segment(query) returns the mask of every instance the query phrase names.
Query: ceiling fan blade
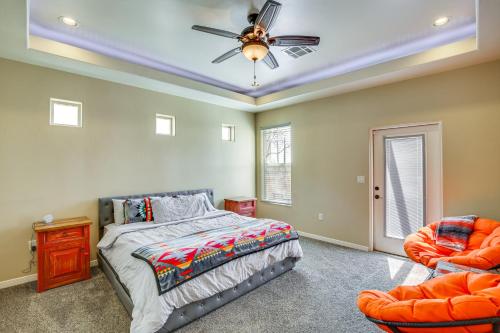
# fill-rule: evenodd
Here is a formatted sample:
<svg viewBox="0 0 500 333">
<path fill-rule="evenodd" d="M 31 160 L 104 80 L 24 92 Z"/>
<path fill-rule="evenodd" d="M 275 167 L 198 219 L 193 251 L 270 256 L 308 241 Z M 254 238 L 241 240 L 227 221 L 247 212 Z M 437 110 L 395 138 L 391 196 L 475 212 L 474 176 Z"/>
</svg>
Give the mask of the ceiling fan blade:
<svg viewBox="0 0 500 333">
<path fill-rule="evenodd" d="M 241 52 L 241 47 L 237 47 L 237 48 L 231 50 L 225 53 L 212 61 L 212 63 L 221 63 L 221 62 L 226 60 Z"/>
<path fill-rule="evenodd" d="M 272 0 L 268 0 L 264 5 L 260 11 L 256 19 L 254 26 L 255 29 L 259 28 L 265 30 L 267 33 L 271 29 L 275 22 L 280 11 L 281 7 L 280 3 Z"/>
<path fill-rule="evenodd" d="M 208 27 L 196 25 L 193 25 L 192 28 L 194 30 L 200 31 L 208 33 L 225 37 L 235 39 L 237 39 L 241 37 L 240 35 L 235 33 L 223 30 Z"/>
<path fill-rule="evenodd" d="M 288 35 L 290 36 L 282 36 L 270 37 L 268 40 L 270 45 L 275 46 L 281 46 L 285 47 L 292 46 L 313 46 L 318 45 L 320 41 L 320 37 L 311 36 Z"/>
<path fill-rule="evenodd" d="M 271 69 L 275 69 L 275 68 L 279 67 L 279 65 L 276 59 L 272 53 L 272 52 L 269 51 L 266 56 L 266 57 L 263 58 L 263 60 Z"/>
</svg>

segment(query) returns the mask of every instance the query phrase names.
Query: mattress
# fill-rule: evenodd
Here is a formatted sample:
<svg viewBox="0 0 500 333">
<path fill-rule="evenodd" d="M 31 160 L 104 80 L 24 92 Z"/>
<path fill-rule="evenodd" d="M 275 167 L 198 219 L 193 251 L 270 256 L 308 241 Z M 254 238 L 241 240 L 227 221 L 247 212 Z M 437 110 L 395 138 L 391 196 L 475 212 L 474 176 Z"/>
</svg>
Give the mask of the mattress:
<svg viewBox="0 0 500 333">
<path fill-rule="evenodd" d="M 231 261 L 194 278 L 162 295 L 158 294 L 155 277 L 153 272 L 147 263 L 131 256 L 132 252 L 141 246 L 160 241 L 166 241 L 191 234 L 197 232 L 243 222 L 253 218 L 241 216 L 227 211 L 215 211 L 202 217 L 160 224 L 142 223 L 137 223 L 118 226 L 113 224 L 106 226 L 104 235 L 98 245 L 101 254 L 112 268 L 123 285 L 128 291 L 134 305 L 132 312 L 131 332 L 156 332 L 162 328 L 172 312 L 189 304 L 205 299 L 234 287 L 255 274 L 287 258 L 294 258 L 298 259 L 302 257 L 302 250 L 297 240 L 291 240 L 278 245 Z"/>
</svg>

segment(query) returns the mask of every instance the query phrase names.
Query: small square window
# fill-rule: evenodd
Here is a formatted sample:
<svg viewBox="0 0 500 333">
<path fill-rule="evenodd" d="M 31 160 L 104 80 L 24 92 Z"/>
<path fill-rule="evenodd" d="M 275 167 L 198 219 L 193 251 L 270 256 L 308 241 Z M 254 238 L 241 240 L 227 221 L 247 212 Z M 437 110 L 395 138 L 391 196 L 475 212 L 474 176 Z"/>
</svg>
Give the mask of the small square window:
<svg viewBox="0 0 500 333">
<path fill-rule="evenodd" d="M 235 141 L 235 126 L 233 125 L 222 124 L 222 140 L 225 141 Z"/>
<path fill-rule="evenodd" d="M 61 126 L 78 127 L 82 127 L 82 102 L 77 102 L 51 98 L 50 101 L 50 125 Z"/>
<path fill-rule="evenodd" d="M 162 135 L 175 136 L 175 118 L 176 117 L 167 115 L 161 114 L 156 114 L 156 134 L 158 135 Z"/>
</svg>

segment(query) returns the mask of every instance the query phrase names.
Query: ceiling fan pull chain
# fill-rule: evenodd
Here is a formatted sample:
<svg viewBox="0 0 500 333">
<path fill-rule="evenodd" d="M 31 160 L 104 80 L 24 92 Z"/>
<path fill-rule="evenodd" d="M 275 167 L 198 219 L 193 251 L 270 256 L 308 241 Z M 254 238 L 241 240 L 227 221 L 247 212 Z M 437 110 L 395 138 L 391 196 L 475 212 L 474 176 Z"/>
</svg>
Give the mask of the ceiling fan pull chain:
<svg viewBox="0 0 500 333">
<path fill-rule="evenodd" d="M 255 88 L 256 84 L 256 60 L 254 60 L 253 63 L 253 82 L 252 86 L 254 86 Z"/>
<path fill-rule="evenodd" d="M 253 78 L 254 80 L 252 86 L 254 87 L 258 87 L 259 85 L 256 81 L 256 59 L 254 59 L 253 62 L 253 66 L 254 74 Z"/>
</svg>

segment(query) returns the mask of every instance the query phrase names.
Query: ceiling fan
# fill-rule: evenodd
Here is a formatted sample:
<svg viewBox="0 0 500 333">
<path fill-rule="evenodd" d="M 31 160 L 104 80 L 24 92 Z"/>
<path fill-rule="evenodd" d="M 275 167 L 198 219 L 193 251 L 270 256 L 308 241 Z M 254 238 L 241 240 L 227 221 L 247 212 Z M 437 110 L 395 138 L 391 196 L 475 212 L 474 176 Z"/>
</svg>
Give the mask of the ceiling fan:
<svg viewBox="0 0 500 333">
<path fill-rule="evenodd" d="M 218 29 L 197 25 L 193 25 L 192 29 L 229 38 L 235 39 L 243 44 L 235 48 L 214 59 L 211 63 L 220 63 L 240 53 L 242 53 L 248 59 L 254 62 L 262 60 L 272 69 L 279 67 L 277 60 L 269 49 L 269 46 L 278 46 L 282 47 L 299 46 L 313 46 L 318 45 L 321 37 L 311 36 L 290 35 L 270 37 L 269 32 L 275 23 L 281 8 L 281 3 L 272 0 L 268 0 L 261 9 L 259 13 L 250 13 L 247 18 L 251 26 L 246 27 L 240 34 Z"/>
</svg>

